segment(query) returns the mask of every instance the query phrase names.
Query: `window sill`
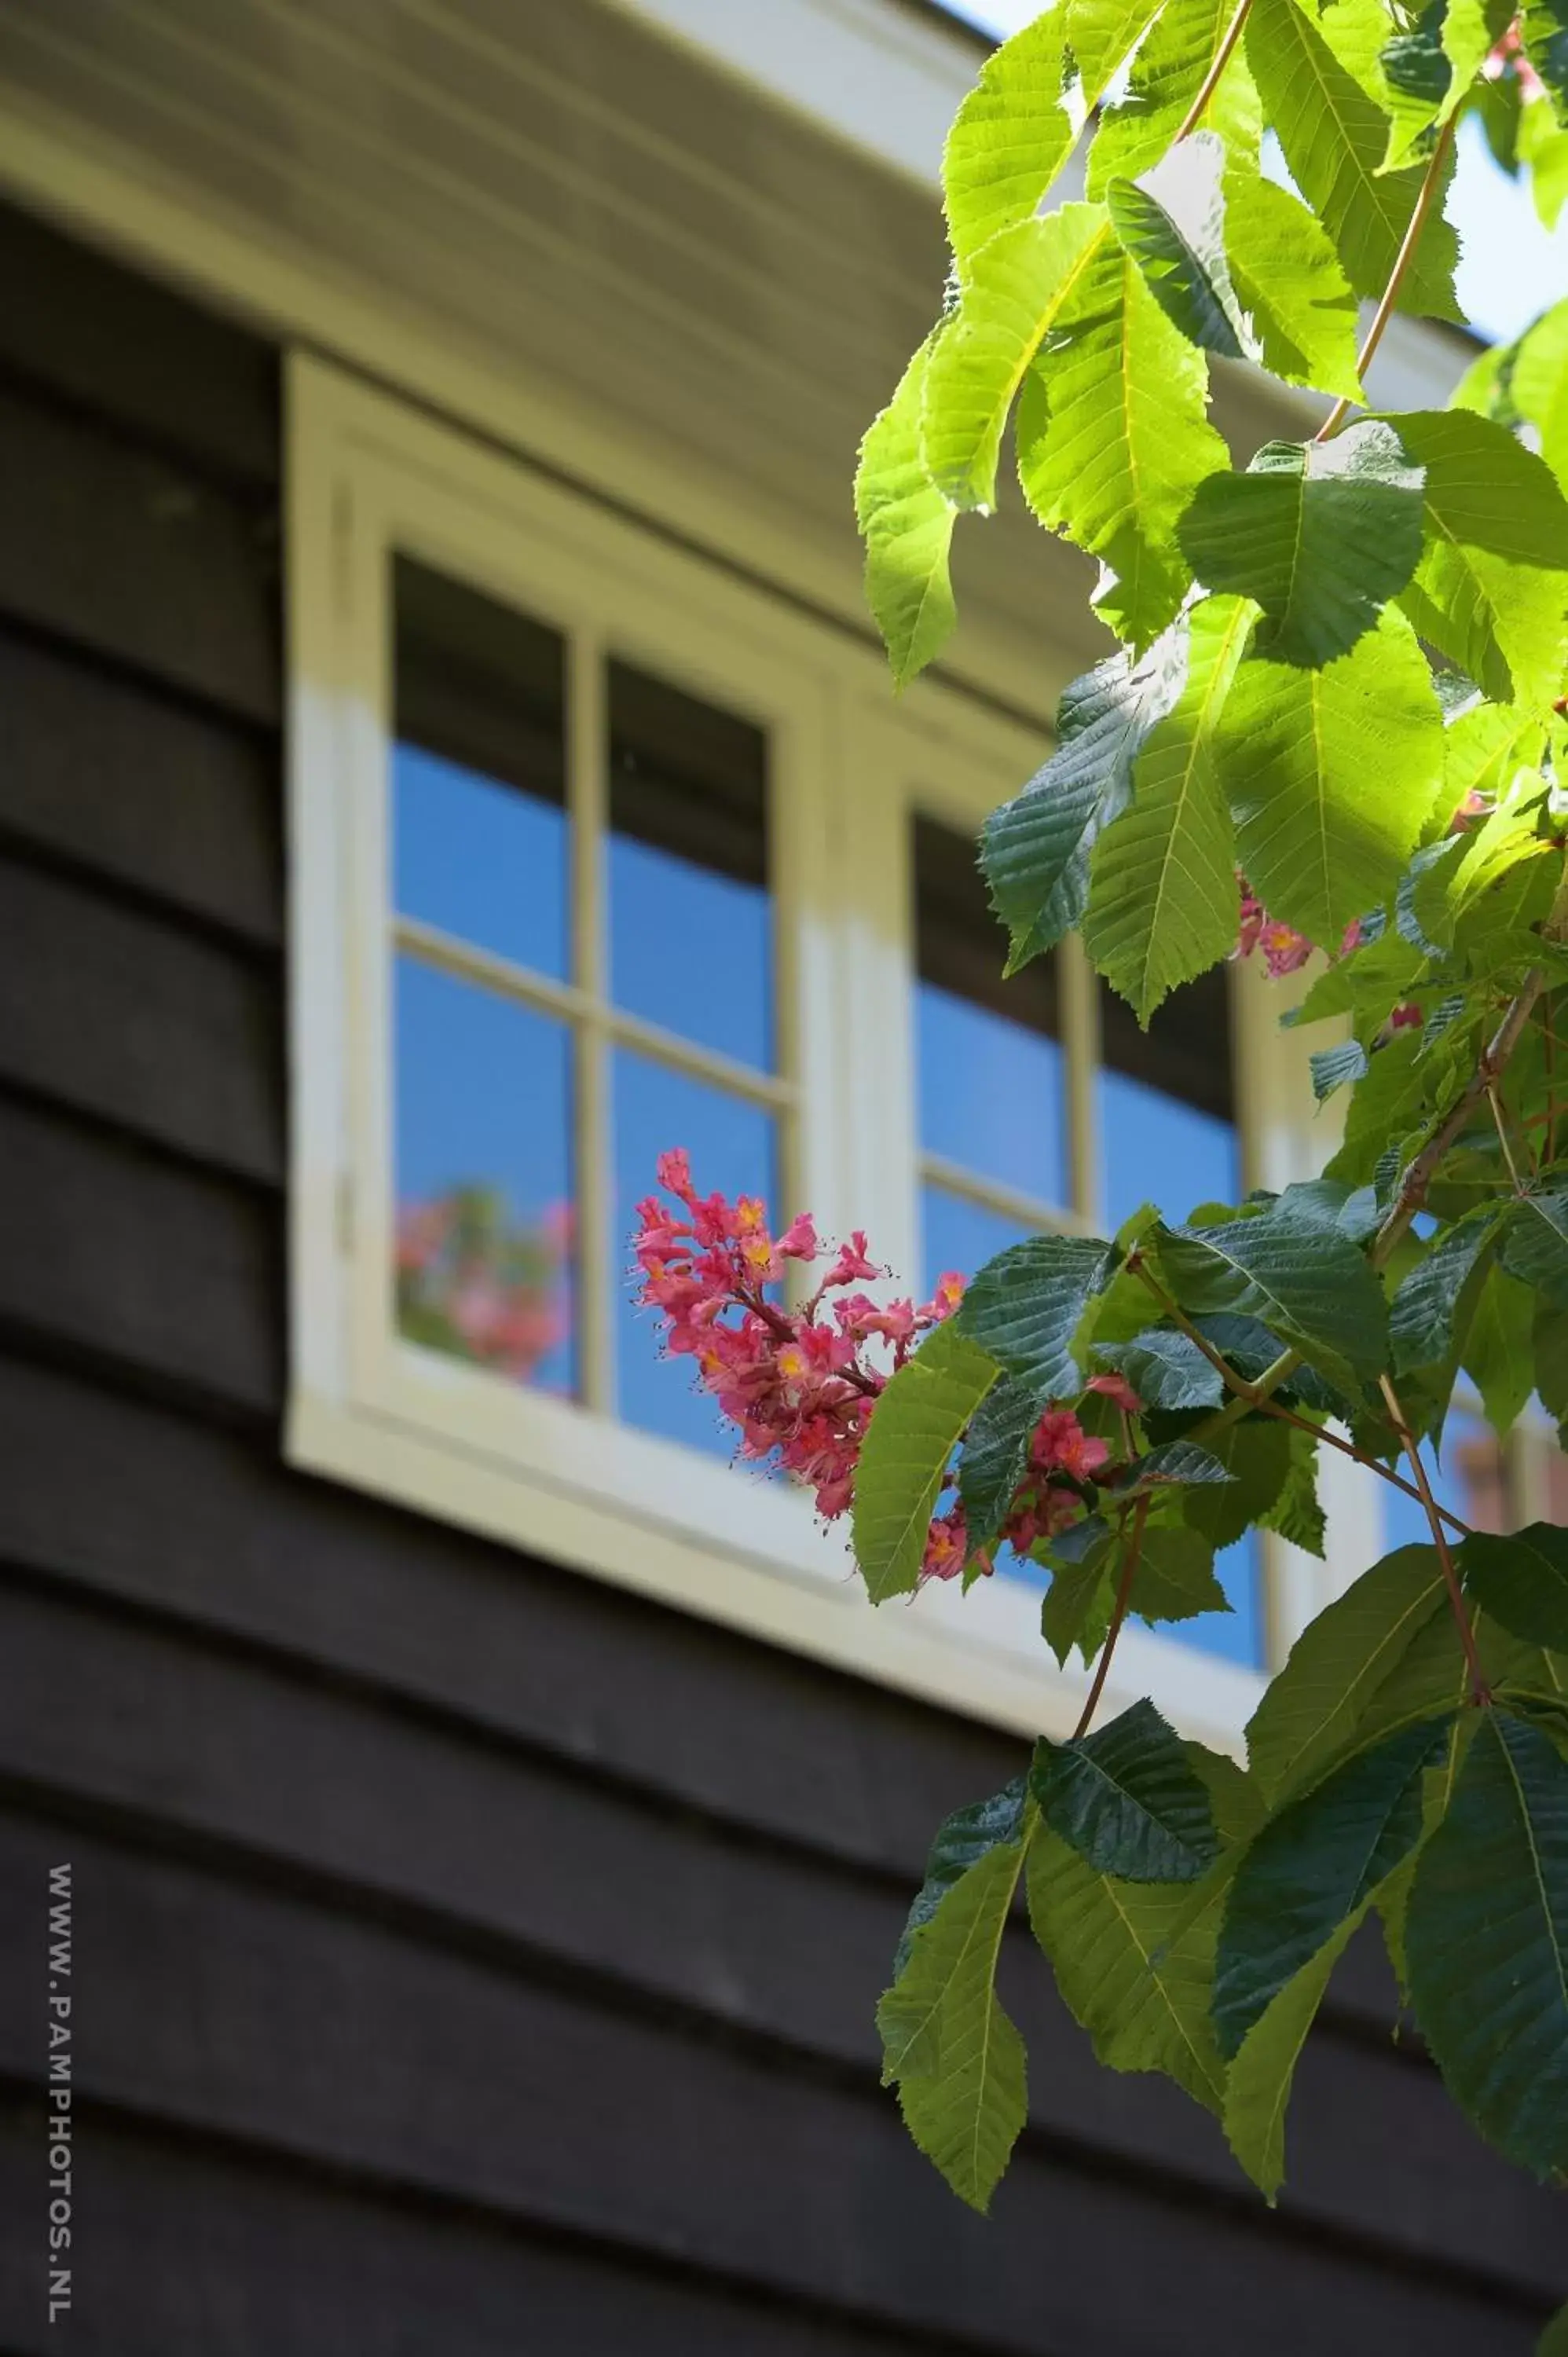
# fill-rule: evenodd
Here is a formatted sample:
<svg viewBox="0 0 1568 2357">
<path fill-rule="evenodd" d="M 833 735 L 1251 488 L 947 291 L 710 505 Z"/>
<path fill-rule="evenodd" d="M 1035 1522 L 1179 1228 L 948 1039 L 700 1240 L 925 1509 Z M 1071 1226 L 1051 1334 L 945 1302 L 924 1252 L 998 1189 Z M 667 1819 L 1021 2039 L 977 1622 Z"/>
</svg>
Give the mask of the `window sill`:
<svg viewBox="0 0 1568 2357">
<path fill-rule="evenodd" d="M 528 1453 L 497 1441 L 498 1417 L 470 1415 L 473 1393 L 491 1388 L 467 1370 L 400 1366 L 379 1397 L 349 1403 L 296 1390 L 285 1447 L 290 1462 L 558 1564 L 1026 1737 L 1070 1733 L 1088 1686 L 1081 1670 L 1058 1671 L 1041 1643 L 1036 1591 L 1002 1578 L 972 1590 L 929 1587 L 917 1598 L 874 1609 L 854 1578 L 846 1543 L 817 1527 L 805 1497 L 753 1485 L 693 1451 L 632 1433 L 564 1402 L 502 1395 L 489 1408 L 521 1410 L 534 1430 Z M 1264 1687 L 1262 1675 L 1135 1627 L 1124 1631 L 1101 1714 L 1108 1717 L 1146 1694 L 1187 1734 L 1240 1754 L 1242 1730 Z M 466 1422 L 465 1437 L 434 1428 L 432 1392 Z M 403 1351 L 399 1359 L 421 1363 L 432 1354 Z M 609 1463 L 618 1469 L 614 1495 L 604 1479 Z"/>
</svg>

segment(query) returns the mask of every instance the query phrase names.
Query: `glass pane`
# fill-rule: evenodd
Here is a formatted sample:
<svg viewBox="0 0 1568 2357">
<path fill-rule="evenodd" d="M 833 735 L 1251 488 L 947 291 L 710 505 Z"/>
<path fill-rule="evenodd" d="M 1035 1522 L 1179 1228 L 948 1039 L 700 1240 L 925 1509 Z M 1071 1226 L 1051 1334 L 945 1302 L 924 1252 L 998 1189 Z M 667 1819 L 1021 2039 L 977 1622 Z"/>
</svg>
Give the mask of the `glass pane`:
<svg viewBox="0 0 1568 2357">
<path fill-rule="evenodd" d="M 1105 1231 L 1112 1234 L 1144 1200 L 1155 1200 L 1170 1218 L 1180 1220 L 1204 1200 L 1234 1200 L 1240 1188 L 1238 1144 L 1235 1133 L 1227 977 L 1222 967 L 1172 995 L 1144 1033 L 1125 1003 L 1108 991 L 1101 992 L 1102 1068 L 1098 1082 Z"/>
<path fill-rule="evenodd" d="M 395 1183 L 398 1211 L 396 1287 L 398 1329 L 408 1339 L 489 1368 L 514 1381 L 564 1394 L 575 1387 L 570 1150 L 570 1038 L 565 1027 L 403 955 L 395 968 Z"/>
<path fill-rule="evenodd" d="M 757 728 L 617 661 L 609 664 L 610 822 L 608 857 L 612 996 L 625 1010 L 759 1069 L 771 1069 L 775 1059 L 772 920 L 768 890 L 766 737 Z"/>
<path fill-rule="evenodd" d="M 556 632 L 401 556 L 395 561 L 396 638 L 393 833 L 394 898 L 398 911 L 559 979 L 566 974 L 569 835 L 565 808 L 564 648 Z"/>
<path fill-rule="evenodd" d="M 920 1281 L 923 1297 L 929 1297 L 940 1275 L 955 1270 L 968 1279 L 988 1260 L 1029 1232 L 1002 1215 L 929 1183 L 921 1189 L 922 1258 Z"/>
<path fill-rule="evenodd" d="M 639 1200 L 656 1191 L 655 1165 L 662 1149 L 683 1146 L 688 1151 L 693 1179 L 703 1195 L 717 1190 L 732 1200 L 741 1192 L 763 1197 L 773 1213 L 777 1202 L 775 1122 L 770 1114 L 623 1049 L 614 1056 L 613 1086 L 617 1239 L 628 1248 Z M 736 1436 L 709 1395 L 696 1388 L 690 1361 L 660 1357 L 653 1318 L 635 1307 L 629 1277 L 618 1290 L 618 1410 L 625 1422 L 723 1458 L 734 1456 Z"/>
<path fill-rule="evenodd" d="M 922 1148 L 1057 1205 L 1069 1200 L 1063 1050 L 1058 1042 L 1056 960 L 1039 959 L 1008 982 L 1001 979 L 1006 940 L 989 906 L 972 840 L 923 818 L 916 821 L 914 848 L 918 1005 L 918 1075 Z"/>
<path fill-rule="evenodd" d="M 1480 1417 L 1457 1410 L 1450 1412 L 1444 1430 L 1440 1458 L 1427 1443 L 1421 1451 L 1436 1502 L 1476 1528 L 1497 1532 L 1509 1528 L 1514 1519 L 1509 1511 L 1503 1454 L 1490 1427 Z M 1431 1543 L 1430 1524 L 1420 1501 L 1381 1483 L 1384 1552 L 1408 1544 Z M 1402 1462 L 1394 1469 L 1408 1475 L 1408 1465 Z"/>
</svg>

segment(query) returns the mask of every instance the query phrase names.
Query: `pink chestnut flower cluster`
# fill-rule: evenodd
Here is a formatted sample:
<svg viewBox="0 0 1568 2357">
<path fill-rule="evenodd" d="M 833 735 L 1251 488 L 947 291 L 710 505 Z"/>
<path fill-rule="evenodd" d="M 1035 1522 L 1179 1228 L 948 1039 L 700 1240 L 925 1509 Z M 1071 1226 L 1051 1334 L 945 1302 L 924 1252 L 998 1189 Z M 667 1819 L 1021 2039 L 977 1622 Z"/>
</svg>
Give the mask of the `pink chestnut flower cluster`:
<svg viewBox="0 0 1568 2357">
<path fill-rule="evenodd" d="M 653 1196 L 639 1203 L 633 1247 L 640 1276 L 637 1298 L 660 1315 L 668 1352 L 693 1359 L 698 1378 L 739 1431 L 739 1455 L 753 1461 L 771 1459 L 810 1484 L 823 1520 L 835 1520 L 851 1508 L 860 1450 L 875 1401 L 921 1337 L 953 1313 L 963 1297 L 964 1277 L 944 1274 L 930 1300 L 918 1307 L 910 1297 L 882 1305 L 856 1287 L 889 1274 L 868 1258 L 865 1235 L 858 1231 L 830 1257 L 807 1213 L 774 1237 L 760 1198 L 697 1194 L 685 1151 L 674 1148 L 658 1158 L 657 1180 L 679 1210 Z M 1051 1408 L 1042 1414 L 1003 1535 L 1024 1552 L 1085 1512 L 1079 1489 L 1106 1464 L 1106 1442 L 1085 1433 L 1071 1409 Z M 972 1566 L 989 1573 L 990 1557 L 971 1555 L 962 1507 L 956 1501 L 929 1523 L 920 1577 L 948 1579 Z M 800 1308 L 791 1310 L 777 1296 L 789 1263 L 811 1265 L 830 1264 Z M 1105 1376 L 1090 1383 L 1132 1414 L 1140 1405 L 1122 1377 Z"/>
<path fill-rule="evenodd" d="M 1236 958 L 1243 960 L 1261 951 L 1269 977 L 1275 980 L 1300 970 L 1313 955 L 1316 943 L 1288 925 L 1272 917 L 1238 868 L 1237 881 L 1240 896 Z M 1472 788 L 1455 812 L 1448 826 L 1451 834 L 1466 833 L 1490 813 L 1493 804 L 1487 797 Z M 1390 1019 L 1393 1030 L 1421 1023 L 1421 1009 L 1411 1002 L 1395 1008 Z M 1361 944 L 1362 922 L 1356 919 L 1347 927 L 1336 955 L 1342 959 Z"/>
</svg>

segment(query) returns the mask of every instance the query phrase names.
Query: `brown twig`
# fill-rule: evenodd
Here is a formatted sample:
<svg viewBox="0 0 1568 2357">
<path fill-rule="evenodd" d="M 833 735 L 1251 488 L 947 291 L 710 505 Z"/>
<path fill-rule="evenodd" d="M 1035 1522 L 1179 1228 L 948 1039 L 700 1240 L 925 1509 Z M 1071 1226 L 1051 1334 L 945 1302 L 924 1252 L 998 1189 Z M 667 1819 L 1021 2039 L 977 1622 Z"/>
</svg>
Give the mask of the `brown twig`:
<svg viewBox="0 0 1568 2357">
<path fill-rule="evenodd" d="M 1171 1297 L 1151 1275 L 1139 1254 L 1135 1252 L 1129 1256 L 1126 1266 L 1137 1276 L 1175 1325 L 1198 1350 L 1219 1373 L 1227 1389 L 1251 1404 L 1254 1396 L 1254 1386 L 1230 1367 L 1222 1355 L 1192 1324 Z"/>
<path fill-rule="evenodd" d="M 1364 386 L 1366 373 L 1382 339 L 1436 195 L 1455 133 L 1456 117 L 1451 117 L 1439 134 L 1387 285 L 1358 358 L 1357 372 Z M 1341 397 L 1313 440 L 1321 445 L 1337 433 L 1352 406 L 1358 405 L 1348 397 Z"/>
<path fill-rule="evenodd" d="M 1242 32 L 1252 0 L 1239 0 L 1239 4 L 1201 85 L 1172 143 L 1176 145 L 1192 135 L 1207 111 Z"/>
<path fill-rule="evenodd" d="M 1470 1676 L 1474 1702 L 1479 1707 L 1490 1703 L 1491 1696 L 1476 1645 L 1474 1631 L 1443 1526 L 1443 1518 L 1434 1497 L 1417 1446 L 1390 1377 L 1385 1373 L 1380 1376 L 1380 1386 L 1396 1430 L 1400 1435 L 1428 1519 Z"/>
<path fill-rule="evenodd" d="M 1259 1403 L 1260 1412 L 1306 1432 L 1374 1473 L 1419 1502 L 1422 1495 L 1416 1487 L 1380 1460 L 1327 1429 L 1270 1399 Z M 1470 1526 L 1440 1504 L 1437 1510 L 1446 1523 L 1463 1537 L 1470 1535 Z"/>
<path fill-rule="evenodd" d="M 1088 1731 L 1101 1696 L 1116 1643 L 1127 1614 L 1151 1500 L 1146 1496 L 1138 1500 L 1133 1509 L 1132 1532 L 1117 1591 L 1112 1620 L 1100 1655 L 1092 1683 L 1072 1739 L 1078 1740 Z"/>
</svg>

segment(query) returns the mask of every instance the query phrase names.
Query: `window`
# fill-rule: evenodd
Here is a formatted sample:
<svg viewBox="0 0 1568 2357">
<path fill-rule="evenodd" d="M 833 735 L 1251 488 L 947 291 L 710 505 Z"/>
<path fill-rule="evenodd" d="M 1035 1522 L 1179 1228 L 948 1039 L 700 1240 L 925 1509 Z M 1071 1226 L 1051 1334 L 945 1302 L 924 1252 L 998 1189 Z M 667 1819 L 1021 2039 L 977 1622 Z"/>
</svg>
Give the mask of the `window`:
<svg viewBox="0 0 1568 2357">
<path fill-rule="evenodd" d="M 1083 1681 L 1056 1676 L 1038 1644 L 1038 1589 L 1021 1573 L 875 1613 L 798 1486 L 735 1468 L 726 1434 L 630 1306 L 627 1239 L 661 1146 L 685 1145 L 703 1186 L 766 1194 L 779 1219 L 809 1207 L 829 1234 L 863 1227 L 908 1286 L 1048 1225 L 1109 1232 L 1157 1170 L 1163 1198 L 1232 1192 L 1236 1165 L 1268 1175 L 1297 1147 L 1242 1024 L 1233 1103 L 1225 974 L 1180 997 L 1145 1039 L 1104 998 L 1073 944 L 1006 984 L 972 849 L 977 821 L 1039 761 L 1041 733 L 938 681 L 893 702 L 878 651 L 497 453 L 303 358 L 292 365 L 289 543 L 294 1132 L 290 1452 L 295 1460 L 586 1571 L 1023 1730 L 1071 1725 Z M 1112 1683 L 1123 1702 L 1146 1692 L 1199 1733 L 1234 1740 L 1257 1695 L 1260 1652 L 1316 1603 L 1316 1574 L 1273 1561 L 1231 1567 L 1237 1614 L 1195 1642 L 1130 1630 Z"/>
<path fill-rule="evenodd" d="M 1025 1234 L 1056 1227 L 1112 1235 L 1155 1190 L 1176 1216 L 1208 1200 L 1233 1199 L 1240 1181 L 1227 974 L 1217 970 L 1167 1000 L 1145 1033 L 1115 995 L 1101 989 L 1073 949 L 1058 950 L 1002 978 L 998 932 L 970 837 L 918 812 L 913 829 L 922 1286 L 928 1292 L 946 1268 L 968 1273 Z M 1231 1607 L 1183 1627 L 1180 1641 L 1255 1670 L 1264 1662 L 1262 1542 L 1251 1535 L 1222 1553 L 1216 1566 Z M 1045 1575 L 1004 1554 L 1007 1574 L 1038 1586 Z"/>
<path fill-rule="evenodd" d="M 393 1174 L 397 1210 L 397 1326 L 400 1335 L 714 1455 L 729 1453 L 713 1408 L 639 1329 L 624 1278 L 625 1244 L 660 1146 L 679 1137 L 713 1186 L 779 1198 L 779 1123 L 788 1094 L 777 1073 L 766 732 L 617 656 L 584 663 L 590 726 L 607 756 L 601 777 L 567 760 L 567 642 L 562 633 L 399 554 L 393 559 L 392 898 L 396 957 L 392 1024 Z"/>
</svg>

